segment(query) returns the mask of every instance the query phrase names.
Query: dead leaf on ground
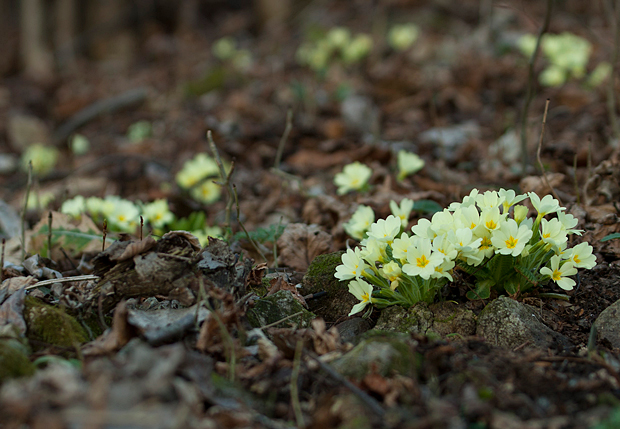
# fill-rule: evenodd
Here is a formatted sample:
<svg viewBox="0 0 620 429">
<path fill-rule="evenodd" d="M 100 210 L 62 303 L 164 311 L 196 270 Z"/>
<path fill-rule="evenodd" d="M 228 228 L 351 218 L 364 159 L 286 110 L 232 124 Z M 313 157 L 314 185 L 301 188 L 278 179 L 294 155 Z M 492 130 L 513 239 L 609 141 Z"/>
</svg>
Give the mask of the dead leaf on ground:
<svg viewBox="0 0 620 429">
<path fill-rule="evenodd" d="M 83 349 L 84 355 L 90 356 L 105 355 L 119 350 L 129 342 L 133 338 L 137 336 L 137 332 L 128 322 L 128 310 L 126 305 L 126 301 L 122 300 L 115 308 L 112 324 L 112 328 L 92 342 L 86 344 Z"/>
<path fill-rule="evenodd" d="M 332 239 L 331 235 L 323 231 L 316 225 L 309 225 L 297 223 L 288 225 L 278 240 L 277 245 L 280 253 L 278 261 L 282 265 L 287 266 L 297 271 L 305 271 L 316 256 L 332 251 Z"/>
<path fill-rule="evenodd" d="M 534 192 L 541 197 L 548 194 L 552 191 L 547 184 L 543 176 L 527 176 L 521 180 L 519 185 L 522 193 Z M 546 176 L 550 186 L 553 188 L 557 187 L 564 181 L 565 175 L 561 173 L 547 173 Z"/>
<path fill-rule="evenodd" d="M 110 256 L 110 260 L 119 262 L 130 259 L 137 255 L 150 250 L 158 243 L 152 236 L 148 236 L 142 240 L 129 242 L 129 244 L 120 252 L 116 254 Z"/>
<path fill-rule="evenodd" d="M 11 325 L 17 329 L 17 333 L 21 335 L 25 335 L 27 328 L 23 315 L 24 300 L 26 295 L 26 291 L 25 287 L 23 287 L 11 295 L 0 307 L 0 328 L 6 325 Z"/>
<path fill-rule="evenodd" d="M 288 283 L 282 276 L 278 276 L 280 277 L 275 278 L 270 281 L 271 289 L 267 292 L 266 296 L 272 295 L 281 290 L 285 290 L 290 291 L 294 299 L 301 303 L 305 308 L 308 308 L 307 304 L 303 296 L 299 292 L 297 288 L 294 284 Z"/>
</svg>

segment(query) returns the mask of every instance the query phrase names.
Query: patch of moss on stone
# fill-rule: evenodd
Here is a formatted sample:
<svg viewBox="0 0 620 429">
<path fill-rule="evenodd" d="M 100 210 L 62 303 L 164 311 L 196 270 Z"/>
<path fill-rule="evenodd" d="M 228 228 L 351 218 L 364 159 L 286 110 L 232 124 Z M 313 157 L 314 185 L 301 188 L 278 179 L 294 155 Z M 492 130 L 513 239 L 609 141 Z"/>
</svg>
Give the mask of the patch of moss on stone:
<svg viewBox="0 0 620 429">
<path fill-rule="evenodd" d="M 31 296 L 26 296 L 24 303 L 24 309 L 23 313 L 27 326 L 27 338 L 31 340 L 61 347 L 73 347 L 74 345 L 83 343 L 88 340 L 88 336 L 85 330 L 77 320 L 59 308 L 44 303 L 38 299 Z"/>
<path fill-rule="evenodd" d="M 375 372 L 385 377 L 391 376 L 395 374 L 408 375 L 413 375 L 415 371 L 415 363 L 412 357 L 412 352 L 407 336 L 402 334 L 390 335 L 389 333 L 368 331 L 357 346 L 339 359 L 332 363 L 333 367 L 344 376 L 360 380 L 364 378 L 369 372 Z"/>
<path fill-rule="evenodd" d="M 255 302 L 254 307 L 247 311 L 247 316 L 248 320 L 253 327 L 259 327 L 271 324 L 282 320 L 297 313 L 302 313 L 290 318 L 277 325 L 280 328 L 293 327 L 306 328 L 310 326 L 310 322 L 317 316 L 304 308 L 302 304 L 294 298 L 291 292 L 286 290 L 280 290 L 272 295 L 262 298 Z"/>
<path fill-rule="evenodd" d="M 30 361 L 28 357 L 29 352 L 28 347 L 22 344 L 16 339 L 4 339 L 0 341 L 0 383 L 12 378 L 34 375 L 35 367 Z"/>
<path fill-rule="evenodd" d="M 317 299 L 308 300 L 309 309 L 329 323 L 334 322 L 344 316 L 348 315 L 354 305 L 359 301 L 348 291 L 347 282 L 342 282 L 334 277 L 337 266 L 341 264 L 341 257 L 344 252 L 335 252 L 328 254 L 320 255 L 315 258 L 309 267 L 303 279 L 303 286 L 304 294 L 313 294 L 324 292 L 326 294 Z"/>
</svg>

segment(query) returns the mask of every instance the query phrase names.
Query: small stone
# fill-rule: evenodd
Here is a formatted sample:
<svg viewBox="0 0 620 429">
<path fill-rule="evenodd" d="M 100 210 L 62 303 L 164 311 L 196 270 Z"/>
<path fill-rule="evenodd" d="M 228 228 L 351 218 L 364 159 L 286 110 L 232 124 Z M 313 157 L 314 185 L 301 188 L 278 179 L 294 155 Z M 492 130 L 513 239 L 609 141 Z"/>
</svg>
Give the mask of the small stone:
<svg viewBox="0 0 620 429">
<path fill-rule="evenodd" d="M 279 328 L 288 328 L 293 327 L 302 328 L 306 328 L 310 327 L 310 323 L 316 316 L 311 312 L 305 309 L 301 303 L 295 299 L 290 291 L 286 290 L 280 290 L 272 295 L 262 298 L 255 302 L 254 307 L 248 310 L 247 315 L 248 320 L 253 327 L 260 327 L 283 321 L 276 326 Z M 298 313 L 302 313 L 293 317 L 289 317 Z M 290 319 L 282 320 L 288 317 Z"/>
<path fill-rule="evenodd" d="M 597 331 L 597 336 L 598 340 L 608 340 L 614 348 L 620 348 L 620 300 L 618 300 L 602 311 L 594 323 Z"/>
<path fill-rule="evenodd" d="M 357 337 L 362 334 L 368 331 L 371 327 L 371 323 L 366 319 L 360 317 L 356 317 L 344 321 L 335 325 L 340 335 L 341 340 L 344 342 L 354 342 Z"/>
<path fill-rule="evenodd" d="M 560 346 L 564 348 L 573 347 L 568 338 L 552 330 L 541 322 L 536 316 L 538 309 L 504 296 L 500 296 L 485 307 L 478 317 L 478 325 L 476 334 L 485 338 L 487 342 L 503 348 L 510 349 L 525 345 L 529 347 L 535 347 L 543 349 Z"/>
</svg>

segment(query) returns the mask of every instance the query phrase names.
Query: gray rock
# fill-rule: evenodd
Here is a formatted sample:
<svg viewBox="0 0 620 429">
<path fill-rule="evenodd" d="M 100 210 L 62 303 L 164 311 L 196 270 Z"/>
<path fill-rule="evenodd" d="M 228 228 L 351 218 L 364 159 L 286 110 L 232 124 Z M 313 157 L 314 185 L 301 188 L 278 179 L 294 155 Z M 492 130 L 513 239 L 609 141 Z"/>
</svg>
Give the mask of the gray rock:
<svg viewBox="0 0 620 429">
<path fill-rule="evenodd" d="M 40 119 L 33 116 L 14 114 L 9 117 L 7 128 L 9 139 L 13 148 L 21 153 L 29 146 L 36 143 L 47 144 L 50 142 L 50 131 L 48 126 Z"/>
<path fill-rule="evenodd" d="M 360 317 L 356 317 L 344 321 L 335 325 L 340 335 L 341 340 L 344 342 L 354 342 L 357 337 L 362 334 L 368 331 L 371 327 L 371 323 L 366 319 Z"/>
<path fill-rule="evenodd" d="M 271 324 L 282 320 L 297 313 L 302 313 L 283 321 L 276 327 L 283 328 L 291 327 L 306 328 L 310 327 L 310 323 L 317 315 L 305 309 L 301 303 L 295 299 L 290 291 L 285 290 L 281 290 L 271 295 L 260 299 L 255 303 L 254 307 L 248 310 L 247 315 L 248 320 L 253 327 L 259 327 Z"/>
<path fill-rule="evenodd" d="M 604 339 L 609 341 L 614 348 L 620 348 L 620 300 L 618 300 L 602 311 L 594 323 L 597 331 L 597 338 L 600 340 Z"/>
<path fill-rule="evenodd" d="M 345 98 L 341 105 L 341 114 L 346 124 L 353 130 L 364 133 L 371 133 L 377 125 L 379 120 L 379 111 L 370 98 L 358 95 L 352 95 L 346 98 Z"/>
<path fill-rule="evenodd" d="M 372 371 L 383 376 L 389 376 L 395 373 L 406 375 L 412 375 L 415 370 L 415 359 L 408 341 L 409 335 L 380 332 L 376 332 L 376 335 L 368 335 L 368 337 L 362 340 L 359 344 L 346 354 L 332 363 L 333 368 L 346 377 L 360 380 Z"/>
<path fill-rule="evenodd" d="M 408 309 L 398 306 L 389 307 L 383 310 L 375 328 L 380 330 L 422 334 L 426 335 L 433 334 L 444 338 L 449 335 L 456 334 L 463 337 L 473 335 L 476 330 L 476 317 L 472 311 L 452 302 L 442 302 L 429 305 L 422 303 Z"/>
<path fill-rule="evenodd" d="M 568 338 L 552 330 L 540 321 L 537 315 L 539 310 L 534 307 L 521 303 L 505 296 L 501 296 L 484 307 L 478 318 L 478 325 L 476 334 L 485 338 L 490 343 L 508 349 L 513 349 L 525 344 L 529 347 L 535 347 L 544 349 L 560 345 L 566 348 L 573 347 Z"/>
</svg>

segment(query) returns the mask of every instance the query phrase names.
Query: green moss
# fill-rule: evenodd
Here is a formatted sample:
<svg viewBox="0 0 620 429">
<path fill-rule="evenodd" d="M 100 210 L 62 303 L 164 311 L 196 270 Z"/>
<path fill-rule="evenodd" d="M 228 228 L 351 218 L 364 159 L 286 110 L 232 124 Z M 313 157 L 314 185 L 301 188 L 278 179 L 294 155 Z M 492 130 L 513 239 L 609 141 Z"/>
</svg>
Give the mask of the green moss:
<svg viewBox="0 0 620 429">
<path fill-rule="evenodd" d="M 11 378 L 33 375 L 35 371 L 35 367 L 30 361 L 28 357 L 29 352 L 28 348 L 22 344 L 16 339 L 4 339 L 0 341 L 0 383 L 1 383 Z"/>
<path fill-rule="evenodd" d="M 290 291 L 280 290 L 272 295 L 258 300 L 253 307 L 247 313 L 248 320 L 253 327 L 260 327 L 277 322 L 295 314 L 300 313 L 298 315 L 285 320 L 276 326 L 281 328 L 292 327 L 306 328 L 310 326 L 310 321 L 316 317 L 314 314 L 304 308 L 300 302 L 295 299 Z"/>
<path fill-rule="evenodd" d="M 337 266 L 341 264 L 341 259 L 343 252 L 335 252 L 317 256 L 312 262 L 308 268 L 304 280 L 307 280 L 309 284 L 321 283 L 323 287 L 325 282 L 341 287 L 340 282 L 334 276 Z"/>
<path fill-rule="evenodd" d="M 88 341 L 88 336 L 84 328 L 71 316 L 66 313 L 61 309 L 44 303 L 38 299 L 28 296 L 24 302 L 24 316 L 27 326 L 27 336 L 30 340 L 63 347 L 72 347 L 76 344 L 82 343 Z"/>
</svg>

